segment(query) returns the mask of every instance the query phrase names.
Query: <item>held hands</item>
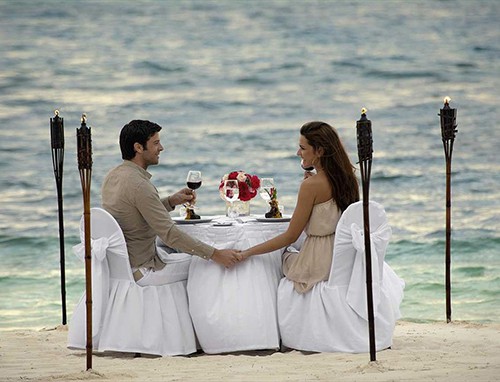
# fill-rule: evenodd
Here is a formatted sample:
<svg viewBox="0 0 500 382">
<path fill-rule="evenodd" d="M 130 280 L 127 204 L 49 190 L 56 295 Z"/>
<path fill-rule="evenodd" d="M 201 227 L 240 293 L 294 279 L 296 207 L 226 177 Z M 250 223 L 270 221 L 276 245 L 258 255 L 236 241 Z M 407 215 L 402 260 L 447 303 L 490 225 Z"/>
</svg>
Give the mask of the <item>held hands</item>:
<svg viewBox="0 0 500 382">
<path fill-rule="evenodd" d="M 248 249 L 246 250 L 242 250 L 244 251 L 239 252 L 238 257 L 240 262 L 244 261 L 245 260 L 249 257 L 251 256 L 251 255 Z"/>
<path fill-rule="evenodd" d="M 226 267 L 226 268 L 230 268 L 240 262 L 244 261 L 252 255 L 248 249 L 243 251 L 236 250 L 230 249 L 222 249 L 224 250 L 215 249 L 215 250 L 211 258 L 213 260 L 217 263 Z"/>
<path fill-rule="evenodd" d="M 211 258 L 215 262 L 228 268 L 233 266 L 240 261 L 238 256 L 239 252 L 238 250 L 230 249 L 224 249 L 220 250 L 216 248 Z"/>
</svg>

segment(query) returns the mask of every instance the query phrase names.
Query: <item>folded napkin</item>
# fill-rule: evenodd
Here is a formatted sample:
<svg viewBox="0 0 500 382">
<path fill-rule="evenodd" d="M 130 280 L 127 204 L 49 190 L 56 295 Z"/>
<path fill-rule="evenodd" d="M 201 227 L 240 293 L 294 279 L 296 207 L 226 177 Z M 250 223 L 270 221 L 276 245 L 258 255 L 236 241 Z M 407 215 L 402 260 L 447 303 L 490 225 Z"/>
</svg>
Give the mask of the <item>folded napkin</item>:
<svg viewBox="0 0 500 382">
<path fill-rule="evenodd" d="M 240 216 L 235 219 L 236 221 L 242 224 L 248 222 L 252 221 L 256 221 L 256 218 L 253 216 Z"/>
<path fill-rule="evenodd" d="M 212 221 L 213 223 L 217 223 L 221 224 L 225 223 L 242 224 L 249 222 L 256 221 L 256 218 L 253 216 L 242 216 L 234 218 L 229 217 L 221 215 L 221 216 L 214 217 Z"/>
</svg>

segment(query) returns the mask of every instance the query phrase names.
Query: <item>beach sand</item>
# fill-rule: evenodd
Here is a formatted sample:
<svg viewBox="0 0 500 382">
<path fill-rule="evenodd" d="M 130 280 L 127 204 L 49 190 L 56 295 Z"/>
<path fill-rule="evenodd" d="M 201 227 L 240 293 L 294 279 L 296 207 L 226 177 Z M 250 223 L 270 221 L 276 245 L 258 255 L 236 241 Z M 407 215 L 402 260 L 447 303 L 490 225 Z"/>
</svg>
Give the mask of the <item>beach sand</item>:
<svg viewBox="0 0 500 382">
<path fill-rule="evenodd" d="M 371 362 L 368 354 L 322 353 L 305 353 L 293 350 L 284 352 L 260 351 L 222 355 L 197 354 L 192 356 L 163 357 L 143 356 L 135 358 L 133 354 L 117 353 L 93 353 L 91 370 L 86 371 L 86 352 L 66 349 L 67 328 L 63 326 L 39 330 L 0 331 L 0 381 L 69 381 L 78 380 L 145 381 L 347 381 L 500 381 L 500 324 L 482 324 L 465 322 L 439 323 L 414 323 L 399 321 L 396 326 L 392 348 L 377 353 L 377 361 Z"/>
</svg>

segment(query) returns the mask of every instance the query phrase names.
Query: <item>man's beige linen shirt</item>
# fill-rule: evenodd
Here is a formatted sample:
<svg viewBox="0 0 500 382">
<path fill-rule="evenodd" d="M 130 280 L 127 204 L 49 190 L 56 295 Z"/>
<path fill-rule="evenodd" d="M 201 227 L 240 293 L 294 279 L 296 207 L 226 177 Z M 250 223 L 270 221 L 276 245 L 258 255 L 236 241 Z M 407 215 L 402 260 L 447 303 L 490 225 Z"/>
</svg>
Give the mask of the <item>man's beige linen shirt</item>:
<svg viewBox="0 0 500 382">
<path fill-rule="evenodd" d="M 122 164 L 111 170 L 105 178 L 102 188 L 102 207 L 115 218 L 122 229 L 125 237 L 130 263 L 133 268 L 145 267 L 159 270 L 166 266 L 157 255 L 155 241 L 157 236 L 169 247 L 207 259 L 213 255 L 214 248 L 188 235 L 177 228 L 169 213 L 173 209 L 168 202 L 168 198 L 160 199 L 158 192 L 150 180 L 151 174 L 131 161 L 125 160 Z"/>
</svg>

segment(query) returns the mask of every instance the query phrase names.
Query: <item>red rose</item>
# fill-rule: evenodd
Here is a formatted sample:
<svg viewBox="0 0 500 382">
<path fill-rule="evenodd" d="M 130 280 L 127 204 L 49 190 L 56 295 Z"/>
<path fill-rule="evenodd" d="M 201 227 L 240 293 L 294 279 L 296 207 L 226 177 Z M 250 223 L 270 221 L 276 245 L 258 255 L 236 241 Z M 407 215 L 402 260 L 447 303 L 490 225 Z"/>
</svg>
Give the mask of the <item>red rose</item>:
<svg viewBox="0 0 500 382">
<path fill-rule="evenodd" d="M 251 187 L 254 189 L 258 189 L 260 186 L 260 179 L 256 176 L 250 176 Z"/>
<path fill-rule="evenodd" d="M 250 194 L 250 198 L 252 199 L 253 198 L 257 195 L 257 189 L 253 189 L 249 190 Z"/>
<path fill-rule="evenodd" d="M 243 187 L 240 186 L 239 193 L 239 199 L 242 201 L 249 201 L 252 197 L 250 192 L 249 191 L 248 187 L 245 186 Z"/>
<path fill-rule="evenodd" d="M 228 178 L 229 179 L 237 179 L 238 172 L 236 171 L 232 171 L 234 172 L 229 173 Z"/>
</svg>

